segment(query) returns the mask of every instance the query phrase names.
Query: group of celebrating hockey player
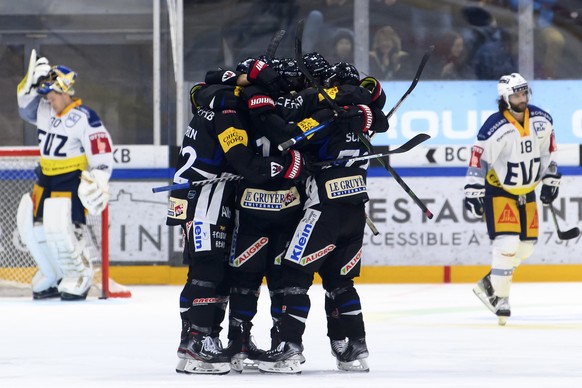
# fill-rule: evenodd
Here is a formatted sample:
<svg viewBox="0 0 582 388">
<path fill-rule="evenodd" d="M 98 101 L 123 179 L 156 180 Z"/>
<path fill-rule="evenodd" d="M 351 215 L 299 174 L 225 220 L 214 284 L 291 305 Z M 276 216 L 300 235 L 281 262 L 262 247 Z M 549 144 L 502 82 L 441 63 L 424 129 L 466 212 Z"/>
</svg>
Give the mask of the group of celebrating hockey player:
<svg viewBox="0 0 582 388">
<path fill-rule="evenodd" d="M 233 369 L 241 372 L 245 366 L 273 373 L 299 373 L 304 360 L 302 338 L 310 306 L 308 292 L 317 271 L 321 277 L 326 294 L 325 305 L 331 349 L 341 370 L 368 371 L 364 323 L 359 298 L 352 280 L 359 275 L 365 224 L 366 180 L 367 161 L 344 161 L 321 166 L 321 162 L 361 156 L 368 152 L 359 136 L 369 138 L 372 133 L 387 131 L 388 124 L 382 108 L 386 99 L 378 81 L 368 77 L 361 80 L 356 67 L 347 63 L 329 64 L 318 52 L 303 55 L 303 62 L 315 80 L 323 85 L 341 111 L 336 111 L 322 99 L 318 90 L 306 80 L 294 59 L 249 58 L 239 63 L 235 71 L 223 70 L 207 72 L 205 83 L 195 85 L 190 92 L 194 117 L 185 132 L 174 179 L 174 183 L 194 182 L 190 188 L 171 191 L 167 224 L 182 226 L 184 239 L 183 261 L 189 265 L 187 282 L 180 296 L 182 330 L 177 371 L 187 373 L 226 373 Z M 263 277 L 267 280 L 271 303 L 271 350 L 258 350 L 250 333 Z M 228 302 L 228 345 L 223 349 L 218 338 Z M 276 146 L 311 131 L 288 151 L 280 152 Z M 219 182 L 205 185 L 203 181 L 216 178 Z"/>
<path fill-rule="evenodd" d="M 264 56 L 242 60 L 235 70 L 208 71 L 205 82 L 194 85 L 190 92 L 193 117 L 184 135 L 173 182 L 187 187 L 171 191 L 166 224 L 180 226 L 183 233 L 183 262 L 188 265 L 187 281 L 180 295 L 181 334 L 176 371 L 191 374 L 220 374 L 252 368 L 271 373 L 300 373 L 304 359 L 302 339 L 310 307 L 308 292 L 317 271 L 325 291 L 325 308 L 331 351 L 341 371 L 368 371 L 366 336 L 360 299 L 353 283 L 360 271 L 366 215 L 368 161 L 359 157 L 370 153 L 369 142 L 373 134 L 388 131 L 388 121 L 382 110 L 387 99 L 377 79 L 361 76 L 350 63 L 329 64 L 319 53 L 308 53 L 300 59 L 311 77 L 306 77 L 295 59 Z M 32 198 L 25 194 L 18 209 L 18 230 L 40 269 L 32 280 L 33 298 L 86 299 L 93 275 L 83 229 L 86 213 L 98 214 L 108 205 L 108 182 L 112 168 L 111 137 L 95 113 L 74 96 L 76 73 L 64 66 L 52 66 L 33 52 L 26 76 L 17 88 L 20 117 L 38 127 L 41 160 Z M 501 77 L 498 84 L 498 111 L 489 117 L 480 129 L 472 152 L 465 189 L 465 208 L 477 217 L 484 217 L 492 246 L 492 269 L 474 288 L 475 295 L 504 323 L 510 315 L 509 292 L 514 271 L 532 252 L 539 232 L 535 187 L 542 182 L 540 200 L 549 207 L 557 197 L 561 176 L 552 155 L 556 149 L 552 116 L 529 102 L 531 91 L 524 77 L 515 73 Z M 253 340 L 251 330 L 263 278 L 267 281 L 272 321 L 270 350 L 259 350 Z M 219 337 L 228 306 L 228 345 L 223 347 Z"/>
</svg>

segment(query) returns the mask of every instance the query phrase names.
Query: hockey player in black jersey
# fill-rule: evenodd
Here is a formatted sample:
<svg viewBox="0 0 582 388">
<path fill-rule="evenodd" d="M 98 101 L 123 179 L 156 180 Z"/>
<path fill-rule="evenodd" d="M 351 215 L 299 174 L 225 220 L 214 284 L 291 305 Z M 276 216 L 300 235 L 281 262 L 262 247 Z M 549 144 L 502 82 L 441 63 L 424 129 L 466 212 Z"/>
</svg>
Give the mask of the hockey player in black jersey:
<svg viewBox="0 0 582 388">
<path fill-rule="evenodd" d="M 189 265 L 188 278 L 180 297 L 180 308 L 183 327 L 178 354 L 180 360 L 176 369 L 178 372 L 220 374 L 230 372 L 230 358 L 220 347 L 218 337 L 219 328 L 216 323 L 222 321 L 229 288 L 225 282 L 224 271 L 229 251 L 234 217 L 235 182 L 229 181 L 172 191 L 169 202 L 167 225 L 181 225 L 183 230 L 184 244 L 183 261 Z M 250 147 L 248 132 L 241 116 L 236 109 L 223 109 L 217 106 L 214 110 L 196 106 L 194 116 L 187 129 L 182 144 L 174 178 L 175 183 L 206 180 L 218 177 L 228 177 L 237 172 L 250 182 L 256 183 L 301 178 L 303 159 L 299 153 L 294 151 L 279 157 L 257 157 Z"/>
</svg>

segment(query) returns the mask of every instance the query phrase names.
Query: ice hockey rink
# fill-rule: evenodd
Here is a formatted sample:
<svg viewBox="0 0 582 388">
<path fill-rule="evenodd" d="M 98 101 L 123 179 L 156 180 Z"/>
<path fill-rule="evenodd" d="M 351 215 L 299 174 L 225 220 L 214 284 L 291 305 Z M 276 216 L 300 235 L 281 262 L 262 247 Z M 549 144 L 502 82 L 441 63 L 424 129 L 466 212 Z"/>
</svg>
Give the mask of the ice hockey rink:
<svg viewBox="0 0 582 388">
<path fill-rule="evenodd" d="M 370 373 L 347 373 L 336 370 L 325 333 L 324 296 L 320 285 L 314 285 L 310 291 L 312 306 L 304 339 L 306 361 L 301 375 L 264 375 L 256 371 L 232 372 L 223 376 L 183 375 L 174 372 L 180 325 L 177 309 L 180 286 L 132 286 L 133 298 L 122 300 L 105 300 L 91 299 L 85 302 L 33 301 L 26 298 L 5 298 L 0 300 L 0 388 L 31 387 L 237 387 L 334 387 L 582 387 L 582 283 L 516 283 L 511 290 L 512 316 L 505 327 L 497 326 L 497 320 L 473 294 L 471 284 L 434 284 L 362 285 L 358 287 L 363 302 L 369 350 Z M 270 323 L 268 312 L 268 294 L 264 288 L 253 333 L 259 346 L 267 348 Z"/>
</svg>

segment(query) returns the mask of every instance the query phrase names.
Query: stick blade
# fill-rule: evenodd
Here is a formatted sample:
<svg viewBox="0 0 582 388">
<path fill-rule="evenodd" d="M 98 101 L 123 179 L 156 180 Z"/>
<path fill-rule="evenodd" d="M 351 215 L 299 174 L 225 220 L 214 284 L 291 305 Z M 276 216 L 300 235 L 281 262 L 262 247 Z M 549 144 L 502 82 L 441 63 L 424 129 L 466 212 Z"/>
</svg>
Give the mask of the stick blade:
<svg viewBox="0 0 582 388">
<path fill-rule="evenodd" d="M 577 227 L 575 227 L 571 229 L 566 231 L 559 231 L 558 234 L 558 238 L 561 240 L 568 240 L 576 238 L 580 235 L 580 229 Z"/>
</svg>

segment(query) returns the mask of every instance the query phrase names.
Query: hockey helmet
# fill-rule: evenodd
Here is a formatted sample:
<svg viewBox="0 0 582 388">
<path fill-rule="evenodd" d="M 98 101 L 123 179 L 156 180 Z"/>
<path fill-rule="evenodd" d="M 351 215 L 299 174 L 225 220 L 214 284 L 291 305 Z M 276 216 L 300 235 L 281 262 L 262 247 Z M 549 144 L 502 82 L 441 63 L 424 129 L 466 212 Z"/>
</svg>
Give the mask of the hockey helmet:
<svg viewBox="0 0 582 388">
<path fill-rule="evenodd" d="M 37 92 L 42 95 L 48 94 L 50 91 L 54 91 L 58 93 L 65 93 L 72 96 L 75 92 L 73 87 L 77 76 L 77 73 L 65 66 L 61 65 L 54 65 L 51 69 L 47 77 L 41 82 Z"/>
<path fill-rule="evenodd" d="M 511 95 L 521 91 L 527 91 L 528 95 L 531 95 L 531 90 L 525 78 L 518 73 L 513 73 L 511 74 L 502 76 L 498 82 L 497 89 L 499 97 L 506 103 L 508 107 L 510 106 L 509 97 Z"/>
<path fill-rule="evenodd" d="M 299 91 L 304 87 L 304 79 L 302 74 L 295 59 L 291 58 L 283 58 L 279 60 L 275 66 L 274 66 L 277 71 L 289 84 L 292 90 Z"/>
<path fill-rule="evenodd" d="M 359 83 L 360 79 L 359 73 L 355 66 L 349 63 L 345 62 L 339 62 L 330 67 L 329 75 L 326 81 L 327 86 L 332 86 L 335 84 L 351 84 L 356 85 Z"/>
<path fill-rule="evenodd" d="M 321 80 L 328 78 L 329 74 L 330 67 L 331 67 L 328 61 L 321 54 L 316 52 L 312 52 L 304 55 L 303 59 L 305 66 L 313 77 L 318 78 Z"/>
</svg>

